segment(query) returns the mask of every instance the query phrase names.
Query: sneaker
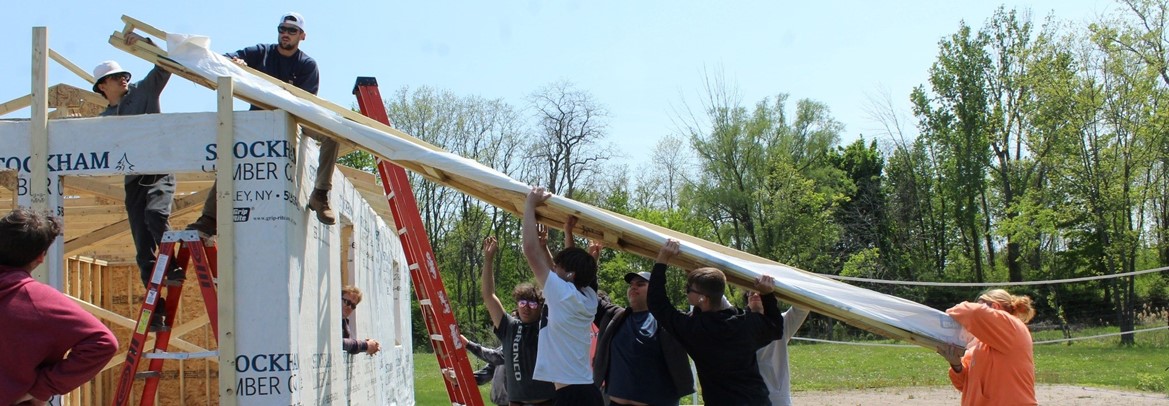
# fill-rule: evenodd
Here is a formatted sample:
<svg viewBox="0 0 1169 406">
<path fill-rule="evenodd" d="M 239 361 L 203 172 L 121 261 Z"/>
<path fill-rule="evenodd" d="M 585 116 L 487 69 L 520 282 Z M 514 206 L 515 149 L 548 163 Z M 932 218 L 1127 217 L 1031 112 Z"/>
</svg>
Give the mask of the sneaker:
<svg viewBox="0 0 1169 406">
<path fill-rule="evenodd" d="M 186 226 L 186 230 L 195 230 L 199 232 L 202 239 L 207 240 L 211 237 L 217 235 L 217 226 L 216 219 L 206 215 L 201 215 L 196 221 Z"/>
<path fill-rule="evenodd" d="M 321 189 L 315 189 L 310 196 L 308 204 L 308 208 L 316 212 L 318 220 L 322 223 L 328 225 L 334 225 L 336 222 L 336 218 L 334 212 L 331 208 L 328 201 L 328 191 Z"/>
</svg>

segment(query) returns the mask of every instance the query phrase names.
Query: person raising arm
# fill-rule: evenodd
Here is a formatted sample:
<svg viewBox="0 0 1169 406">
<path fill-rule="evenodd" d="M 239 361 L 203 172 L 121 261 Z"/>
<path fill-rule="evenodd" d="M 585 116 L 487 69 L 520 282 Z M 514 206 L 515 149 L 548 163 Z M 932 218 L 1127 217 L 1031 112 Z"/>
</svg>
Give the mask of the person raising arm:
<svg viewBox="0 0 1169 406">
<path fill-rule="evenodd" d="M 540 243 L 536 209 L 552 196 L 543 187 L 533 187 L 526 200 L 522 224 L 523 252 L 538 284 L 543 288 L 548 310 L 548 321 L 546 326 L 540 329 L 539 339 L 540 343 L 534 375 L 535 379 L 553 383 L 556 387 L 556 405 L 603 405 L 603 400 L 597 387 L 593 385 L 589 356 L 592 323 L 598 303 L 596 279 L 597 271 L 596 260 L 585 250 L 575 247 L 565 248 L 550 259 L 546 245 Z"/>
</svg>

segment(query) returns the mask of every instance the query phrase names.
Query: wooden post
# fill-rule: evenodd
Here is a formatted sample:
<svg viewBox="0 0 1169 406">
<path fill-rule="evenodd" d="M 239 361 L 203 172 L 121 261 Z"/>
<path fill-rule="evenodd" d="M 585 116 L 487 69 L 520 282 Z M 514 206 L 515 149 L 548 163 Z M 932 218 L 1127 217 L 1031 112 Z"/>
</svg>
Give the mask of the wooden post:
<svg viewBox="0 0 1169 406">
<path fill-rule="evenodd" d="M 32 95 L 30 129 L 30 177 L 27 190 L 30 207 L 39 212 L 46 212 L 49 208 L 47 159 L 48 155 L 48 140 L 47 117 L 48 108 L 47 87 L 48 40 L 46 27 L 33 27 L 32 38 L 32 76 L 31 91 Z M 51 284 L 49 280 L 48 262 L 40 265 L 32 272 L 32 276 L 42 282 Z M 60 282 L 54 286 L 61 289 Z"/>
<path fill-rule="evenodd" d="M 39 212 L 62 216 L 63 201 L 59 193 L 53 193 L 50 189 L 48 166 L 48 101 L 47 72 L 49 51 L 47 27 L 33 27 L 33 34 L 31 111 L 30 124 L 30 157 L 29 164 L 30 176 L 27 189 L 28 207 Z M 63 238 L 57 238 L 48 250 L 45 262 L 32 271 L 32 277 L 61 291 L 64 284 L 63 251 Z M 56 186 L 61 186 L 59 177 Z"/>
<path fill-rule="evenodd" d="M 235 321 L 234 232 L 233 211 L 234 205 L 234 157 L 232 151 L 234 143 L 233 81 L 231 77 L 219 77 L 217 89 L 218 100 L 217 107 L 218 120 L 217 143 L 220 152 L 217 158 L 216 167 L 217 195 L 215 196 L 217 204 L 218 254 L 218 313 L 219 337 L 217 337 L 219 358 L 219 404 L 225 406 L 233 406 L 237 404 L 236 386 L 237 382 L 235 330 L 236 325 Z"/>
</svg>

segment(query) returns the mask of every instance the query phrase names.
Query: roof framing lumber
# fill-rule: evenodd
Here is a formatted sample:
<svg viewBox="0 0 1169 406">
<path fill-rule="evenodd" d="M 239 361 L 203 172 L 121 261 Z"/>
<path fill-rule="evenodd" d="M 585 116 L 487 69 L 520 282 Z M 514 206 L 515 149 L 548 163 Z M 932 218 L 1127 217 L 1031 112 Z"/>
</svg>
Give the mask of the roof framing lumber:
<svg viewBox="0 0 1169 406">
<path fill-rule="evenodd" d="M 110 239 L 119 237 L 129 233 L 128 220 L 124 219 L 93 231 L 87 234 L 65 242 L 65 256 L 71 256 L 76 255 L 90 247 Z M 187 214 L 201 208 L 209 189 L 200 192 L 175 199 L 171 216 L 173 218 Z"/>
<path fill-rule="evenodd" d="M 593 239 L 606 241 L 610 247 L 620 249 L 653 259 L 665 238 L 679 239 L 688 247 L 699 247 L 718 254 L 714 255 L 687 248 L 670 263 L 688 270 L 708 265 L 736 271 L 726 273 L 732 284 L 747 287 L 753 285 L 752 268 L 727 259 L 751 261 L 751 266 L 785 266 L 776 262 L 741 252 L 694 237 L 605 210 L 562 199 L 554 199 L 536 209 L 537 221 L 562 230 L 568 217 L 577 216 L 578 235 Z M 364 146 L 356 146 L 381 159 L 385 159 L 439 184 L 451 187 L 485 202 L 516 214 L 522 214 L 526 194 L 514 187 L 495 186 L 484 183 L 498 180 L 490 177 L 480 181 L 471 178 L 477 175 L 444 171 L 425 159 L 402 158 L 395 160 Z M 866 330 L 892 338 L 904 340 L 929 348 L 942 349 L 956 345 L 923 332 L 911 332 L 902 327 L 903 323 L 852 312 L 847 304 L 830 299 L 819 299 L 780 284 L 775 293 L 785 301 L 803 306 Z M 111 45 L 203 86 L 215 89 L 215 83 L 169 58 L 166 52 L 140 41 L 131 46 L 124 45 L 123 36 L 136 29 L 144 31 L 158 38 L 166 38 L 166 33 L 132 18 L 123 16 L 126 26 L 125 32 L 115 32 L 110 38 Z M 386 136 L 410 143 L 431 151 L 444 152 L 437 147 L 285 83 L 281 83 L 264 74 L 244 67 L 246 73 L 272 83 L 298 98 L 297 102 L 306 102 L 382 133 Z M 349 125 L 340 126 L 331 121 L 321 123 L 345 134 L 323 128 L 301 117 L 296 117 L 305 127 L 336 139 L 343 145 L 355 145 L 346 138 Z M 847 284 L 804 271 L 804 278 L 844 288 Z M 258 103 L 245 94 L 241 94 L 238 86 L 234 97 L 265 108 L 281 107 Z M 291 101 L 272 99 L 277 104 L 294 107 Z M 945 317 L 944 313 L 930 310 L 939 315 Z M 919 305 L 922 311 L 929 309 Z"/>
</svg>

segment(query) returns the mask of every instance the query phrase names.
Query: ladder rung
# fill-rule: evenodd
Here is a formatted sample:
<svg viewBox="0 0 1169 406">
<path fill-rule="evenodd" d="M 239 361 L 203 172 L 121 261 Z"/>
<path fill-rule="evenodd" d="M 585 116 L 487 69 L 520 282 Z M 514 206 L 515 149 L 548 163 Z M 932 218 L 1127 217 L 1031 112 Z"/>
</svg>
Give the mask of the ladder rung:
<svg viewBox="0 0 1169 406">
<path fill-rule="evenodd" d="M 137 372 L 134 377 L 137 379 L 142 379 L 161 378 L 161 372 L 157 371 L 144 371 L 142 372 Z"/>
<path fill-rule="evenodd" d="M 437 341 L 441 342 L 445 340 L 441 334 L 433 334 L 429 336 L 433 341 Z"/>
<path fill-rule="evenodd" d="M 218 351 L 204 351 L 202 352 L 187 353 L 169 352 L 153 352 L 144 354 L 143 358 L 152 359 L 164 359 L 181 360 L 218 357 Z"/>
<path fill-rule="evenodd" d="M 398 234 L 400 235 L 404 235 L 407 233 L 407 229 L 405 228 L 399 228 L 398 230 Z"/>
<path fill-rule="evenodd" d="M 431 300 L 429 299 L 421 299 L 423 300 L 419 300 L 419 304 L 423 306 L 431 306 Z"/>
<path fill-rule="evenodd" d="M 409 270 L 414 271 L 419 269 L 419 266 L 416 264 L 410 264 L 408 268 Z"/>
</svg>

